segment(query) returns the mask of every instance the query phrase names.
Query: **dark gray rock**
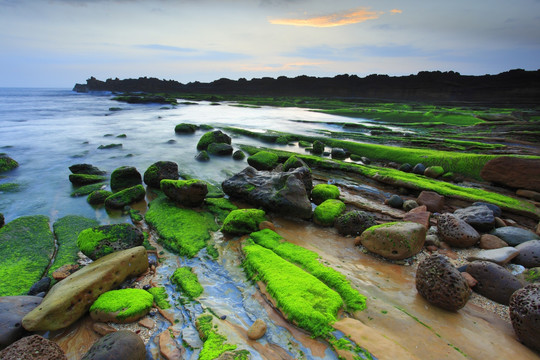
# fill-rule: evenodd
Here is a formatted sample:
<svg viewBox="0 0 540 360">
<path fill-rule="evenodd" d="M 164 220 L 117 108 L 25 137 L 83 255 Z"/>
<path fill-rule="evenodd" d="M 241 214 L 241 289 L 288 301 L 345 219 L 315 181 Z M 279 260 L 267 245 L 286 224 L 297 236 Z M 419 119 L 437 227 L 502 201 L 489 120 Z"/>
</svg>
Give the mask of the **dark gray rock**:
<svg viewBox="0 0 540 360">
<path fill-rule="evenodd" d="M 472 289 L 476 292 L 492 300 L 504 305 L 508 305 L 512 294 L 523 286 L 521 282 L 505 268 L 492 262 L 484 261 L 475 261 L 467 265 L 466 272 L 478 281 L 478 284 Z"/>
<path fill-rule="evenodd" d="M 519 254 L 515 257 L 513 262 L 528 268 L 540 267 L 540 240 L 532 240 L 519 244 L 514 248 L 519 251 Z"/>
<path fill-rule="evenodd" d="M 39 305 L 43 299 L 41 297 L 31 296 L 7 296 L 3 297 L 0 297 L 0 348 L 3 348 L 15 342 L 25 334 L 25 330 L 21 325 L 22 319 L 25 315 Z"/>
<path fill-rule="evenodd" d="M 2 228 L 5 224 L 5 219 L 3 214 L 1 212 L 0 215 L 0 228 Z"/>
<path fill-rule="evenodd" d="M 141 175 L 135 167 L 127 166 L 123 166 L 114 170 L 111 174 L 110 185 L 113 192 L 115 192 L 138 185 L 142 183 L 142 179 Z"/>
<path fill-rule="evenodd" d="M 341 148 L 332 148 L 331 153 L 331 157 L 334 159 L 342 160 L 347 158 L 347 154 L 345 150 Z"/>
<path fill-rule="evenodd" d="M 208 152 L 205 150 L 204 150 L 200 152 L 195 156 L 195 160 L 203 162 L 211 160 L 210 159 Z"/>
<path fill-rule="evenodd" d="M 78 236 L 77 243 L 82 252 L 92 260 L 96 260 L 110 253 L 122 250 L 130 249 L 142 245 L 144 237 L 141 231 L 131 224 L 124 223 L 120 224 L 105 225 L 86 229 L 80 232 Z"/>
<path fill-rule="evenodd" d="M 98 175 L 102 175 L 106 174 L 106 172 L 101 170 L 98 168 L 90 164 L 75 164 L 71 166 L 70 165 L 69 170 L 74 174 L 79 174 Z"/>
<path fill-rule="evenodd" d="M 481 205 L 486 206 L 493 211 L 494 218 L 495 217 L 500 217 L 502 214 L 502 210 L 496 205 L 484 202 L 475 202 L 471 205 L 474 206 L 479 206 Z"/>
<path fill-rule="evenodd" d="M 413 167 L 412 171 L 414 174 L 423 175 L 426 169 L 425 165 L 421 164 L 423 163 L 418 163 Z"/>
<path fill-rule="evenodd" d="M 50 278 L 46 276 L 41 279 L 32 285 L 27 295 L 31 296 L 35 296 L 39 293 L 48 291 L 51 283 L 51 279 Z"/>
<path fill-rule="evenodd" d="M 81 360 L 123 360 L 127 359 L 132 360 L 146 360 L 146 350 L 144 342 L 138 335 L 131 331 L 121 330 L 106 335 L 97 341 L 82 358 Z"/>
<path fill-rule="evenodd" d="M 176 180 L 179 178 L 178 167 L 177 163 L 169 161 L 158 161 L 150 166 L 145 172 L 143 178 L 146 185 L 159 189 L 161 180 L 165 179 L 169 179 Z"/>
<path fill-rule="evenodd" d="M 512 247 L 503 247 L 501 248 L 495 249 L 481 250 L 475 254 L 467 257 L 467 261 L 473 261 L 477 260 L 493 262 L 500 265 L 503 265 L 509 262 L 517 256 L 518 256 L 519 252 L 516 248 Z"/>
<path fill-rule="evenodd" d="M 471 292 L 466 280 L 444 255 L 434 254 L 427 258 L 418 265 L 416 276 L 416 287 L 418 292 L 429 302 L 434 305 L 449 311 L 456 311 L 462 308 L 468 300 Z"/>
<path fill-rule="evenodd" d="M 318 140 L 317 140 L 313 143 L 312 154 L 319 155 L 323 154 L 325 147 L 324 143 Z"/>
<path fill-rule="evenodd" d="M 510 317 L 515 333 L 519 340 L 529 347 L 537 351 L 540 351 L 540 284 L 531 284 L 515 292 L 511 298 L 509 308 Z"/>
<path fill-rule="evenodd" d="M 413 170 L 413 166 L 412 165 L 408 163 L 404 163 L 399 166 L 398 170 L 405 172 L 411 172 Z"/>
<path fill-rule="evenodd" d="M 376 226 L 376 222 L 374 216 L 368 212 L 355 210 L 346 213 L 338 217 L 335 221 L 334 225 L 340 234 L 345 236 L 347 235 L 356 236 L 361 235 L 363 231 L 372 226 Z"/>
<path fill-rule="evenodd" d="M 230 144 L 222 143 L 213 143 L 208 146 L 207 151 L 210 154 L 214 155 L 227 156 L 232 154 L 233 152 L 233 148 Z"/>
<path fill-rule="evenodd" d="M 245 158 L 245 154 L 244 152 L 240 150 L 235 150 L 232 156 L 234 160 L 243 160 Z"/>
<path fill-rule="evenodd" d="M 511 246 L 516 246 L 522 243 L 532 240 L 540 240 L 540 236 L 528 230 L 516 227 L 510 226 L 505 227 L 497 228 L 490 232 L 490 234 L 497 236 Z"/>
<path fill-rule="evenodd" d="M 486 206 L 482 205 L 473 206 L 456 210 L 454 213 L 456 217 L 463 220 L 480 232 L 485 232 L 489 231 L 495 227 L 495 218 L 491 209 Z"/>
<path fill-rule="evenodd" d="M 197 146 L 197 150 L 207 150 L 209 145 L 213 143 L 220 143 L 231 144 L 231 137 L 220 130 L 215 130 L 205 133 L 199 140 Z"/>
<path fill-rule="evenodd" d="M 165 195 L 175 202 L 184 206 L 193 207 L 201 206 L 208 192 L 208 184 L 204 181 L 196 179 L 190 180 L 165 180 L 161 182 L 161 189 Z"/>
<path fill-rule="evenodd" d="M 258 171 L 254 168 L 249 166 L 242 171 L 236 174 L 222 183 L 223 191 L 232 198 L 240 199 L 250 204 L 263 207 L 266 210 L 278 212 L 281 215 L 303 218 L 306 219 L 311 218 L 312 212 L 311 204 L 309 197 L 312 187 L 312 182 L 311 171 L 305 167 L 297 168 L 287 172 L 276 172 Z"/>
<path fill-rule="evenodd" d="M 403 205 L 403 199 L 398 195 L 395 194 L 385 201 L 385 203 L 391 207 L 401 209 Z"/>
</svg>

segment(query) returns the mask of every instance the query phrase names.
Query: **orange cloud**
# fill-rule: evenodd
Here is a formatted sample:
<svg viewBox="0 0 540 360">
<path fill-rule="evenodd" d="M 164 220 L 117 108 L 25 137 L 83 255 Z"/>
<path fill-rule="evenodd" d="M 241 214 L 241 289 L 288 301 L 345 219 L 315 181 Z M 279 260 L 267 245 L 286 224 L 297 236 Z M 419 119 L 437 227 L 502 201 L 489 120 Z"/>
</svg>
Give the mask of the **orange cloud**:
<svg viewBox="0 0 540 360">
<path fill-rule="evenodd" d="M 390 12 L 393 14 L 401 14 L 402 12 L 402 10 L 398 9 L 392 9 Z"/>
<path fill-rule="evenodd" d="M 368 10 L 364 8 L 358 8 L 349 11 L 322 16 L 303 19 L 271 19 L 268 21 L 272 24 L 285 25 L 319 27 L 333 27 L 363 22 L 367 20 L 379 18 L 380 13 Z"/>
</svg>

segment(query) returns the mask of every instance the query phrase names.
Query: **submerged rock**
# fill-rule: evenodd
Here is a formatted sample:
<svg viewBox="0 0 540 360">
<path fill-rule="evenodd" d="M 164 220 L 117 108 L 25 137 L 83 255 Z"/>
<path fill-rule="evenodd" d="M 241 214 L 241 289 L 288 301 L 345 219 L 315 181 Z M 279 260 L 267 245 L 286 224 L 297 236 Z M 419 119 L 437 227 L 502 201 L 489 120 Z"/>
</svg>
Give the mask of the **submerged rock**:
<svg viewBox="0 0 540 360">
<path fill-rule="evenodd" d="M 4 153 L 0 153 L 0 173 L 8 171 L 16 168 L 20 165 L 17 162 L 5 154 Z"/>
<path fill-rule="evenodd" d="M 30 312 L 23 318 L 22 325 L 27 331 L 56 330 L 69 326 L 86 313 L 94 301 L 103 293 L 121 284 L 127 277 L 141 275 L 148 267 L 148 259 L 145 247 L 141 246 L 107 255 L 86 266 L 53 286 L 40 305 Z"/>
<path fill-rule="evenodd" d="M 175 126 L 175 133 L 182 134 L 193 134 L 199 128 L 198 126 L 194 124 L 184 123 L 180 123 Z"/>
<path fill-rule="evenodd" d="M 360 237 L 360 243 L 370 251 L 391 260 L 401 260 L 412 256 L 418 253 L 422 248 L 425 241 L 427 230 L 424 226 L 413 222 L 393 222 L 375 226 L 364 231 Z"/>
<path fill-rule="evenodd" d="M 243 160 L 245 158 L 245 154 L 244 152 L 240 150 L 235 150 L 232 156 L 234 160 Z"/>
<path fill-rule="evenodd" d="M 159 189 L 161 180 L 166 179 L 176 180 L 179 178 L 178 167 L 177 163 L 170 161 L 158 161 L 150 166 L 144 173 L 144 183 L 151 187 Z"/>
<path fill-rule="evenodd" d="M 471 292 L 466 280 L 444 255 L 434 254 L 421 262 L 418 266 L 416 274 L 416 288 L 420 294 L 430 303 L 446 310 L 452 311 L 456 311 L 462 308 L 467 302 Z"/>
<path fill-rule="evenodd" d="M 519 340 L 529 347 L 537 351 L 540 351 L 540 284 L 530 284 L 514 293 L 511 298 L 509 308 L 510 318 L 515 332 Z"/>
<path fill-rule="evenodd" d="M 220 143 L 213 143 L 208 146 L 207 151 L 208 153 L 212 155 L 227 156 L 231 155 L 233 152 L 233 148 L 230 144 Z"/>
<path fill-rule="evenodd" d="M 195 160 L 202 162 L 205 162 L 210 160 L 210 157 L 207 151 L 205 150 L 204 150 L 200 152 L 195 156 Z"/>
<path fill-rule="evenodd" d="M 71 166 L 70 165 L 69 170 L 74 174 L 79 174 L 98 175 L 103 175 L 107 172 L 101 170 L 98 168 L 90 164 L 75 164 Z"/>
<path fill-rule="evenodd" d="M 127 359 L 132 360 L 146 360 L 146 349 L 143 341 L 135 332 L 124 330 L 114 332 L 106 335 L 97 341 L 82 358 L 81 360 L 123 360 Z"/>
<path fill-rule="evenodd" d="M 258 171 L 254 168 L 250 166 L 223 182 L 222 187 L 224 192 L 231 197 L 239 199 L 256 206 L 260 206 L 268 210 L 277 212 L 281 215 L 288 216 L 297 217 L 306 219 L 311 218 L 312 212 L 311 202 L 309 200 L 308 195 L 311 191 L 311 171 L 305 167 L 299 168 L 286 172 L 273 173 L 264 171 Z"/>
<path fill-rule="evenodd" d="M 12 344 L 0 352 L 0 359 L 5 360 L 19 360 L 23 359 L 42 360 L 68 360 L 62 349 L 56 343 L 38 335 L 30 335 L 32 336 L 25 337 Z"/>
</svg>

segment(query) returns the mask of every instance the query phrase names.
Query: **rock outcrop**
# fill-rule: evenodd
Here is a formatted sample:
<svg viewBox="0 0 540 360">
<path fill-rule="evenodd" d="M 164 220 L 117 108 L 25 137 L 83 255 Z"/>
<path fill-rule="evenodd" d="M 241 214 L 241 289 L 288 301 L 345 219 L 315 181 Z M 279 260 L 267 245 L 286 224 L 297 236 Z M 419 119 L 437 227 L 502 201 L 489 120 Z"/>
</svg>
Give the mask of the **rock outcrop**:
<svg viewBox="0 0 540 360">
<path fill-rule="evenodd" d="M 522 188 L 536 191 L 540 191 L 540 159 L 529 159 L 513 157 L 502 157 L 498 157 L 487 162 L 481 171 L 480 175 L 484 180 L 514 188 Z"/>
<path fill-rule="evenodd" d="M 418 253 L 422 248 L 425 241 L 427 230 L 424 226 L 413 222 L 393 222 L 375 226 L 364 231 L 360 237 L 359 242 L 370 251 L 391 260 L 401 260 L 412 256 Z"/>
</svg>

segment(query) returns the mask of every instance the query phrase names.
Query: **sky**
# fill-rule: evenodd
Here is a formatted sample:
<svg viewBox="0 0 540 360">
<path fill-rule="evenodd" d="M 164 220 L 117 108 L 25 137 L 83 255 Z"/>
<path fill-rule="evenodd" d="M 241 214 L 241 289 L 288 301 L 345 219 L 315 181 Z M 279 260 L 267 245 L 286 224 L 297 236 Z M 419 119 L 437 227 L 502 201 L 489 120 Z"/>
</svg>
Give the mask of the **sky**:
<svg viewBox="0 0 540 360">
<path fill-rule="evenodd" d="M 185 83 L 193 81 L 207 82 L 222 78 L 232 79 L 306 75 L 318 76 L 387 74 L 393 76 L 415 74 L 421 71 L 456 71 L 466 75 L 495 74 L 512 69 L 536 70 L 540 68 L 540 0 L 444 0 L 200 0 L 0 0 L 0 87 L 59 87 L 70 88 L 76 83 L 84 83 L 91 75 L 99 79 L 151 77 L 176 80 Z"/>
</svg>

